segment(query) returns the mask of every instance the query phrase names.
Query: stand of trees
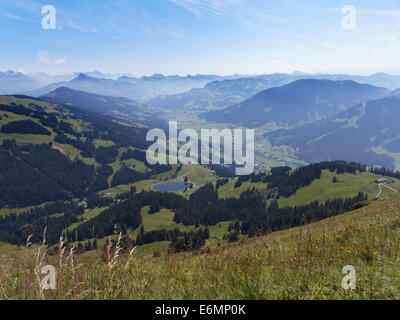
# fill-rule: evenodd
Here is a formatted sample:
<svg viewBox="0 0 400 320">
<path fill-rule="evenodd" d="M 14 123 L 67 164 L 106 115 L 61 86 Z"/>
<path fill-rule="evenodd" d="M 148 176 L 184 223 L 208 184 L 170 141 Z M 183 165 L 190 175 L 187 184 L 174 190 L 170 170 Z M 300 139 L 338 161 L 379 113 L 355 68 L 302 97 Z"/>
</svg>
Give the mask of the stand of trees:
<svg viewBox="0 0 400 320">
<path fill-rule="evenodd" d="M 215 173 L 218 177 L 225 178 L 234 178 L 236 175 L 235 171 L 235 167 L 233 166 L 214 165 L 208 165 L 209 169 L 215 171 Z"/>
<path fill-rule="evenodd" d="M 1 127 L 1 133 L 8 134 L 12 134 L 14 133 L 25 134 L 50 135 L 51 135 L 50 131 L 43 127 L 37 123 L 31 120 L 21 120 L 23 121 L 18 121 L 10 122 L 6 124 Z"/>
<path fill-rule="evenodd" d="M 135 159 L 141 162 L 146 162 L 146 153 L 142 151 L 138 150 L 133 150 L 129 149 L 129 150 L 122 154 L 121 159 L 122 160 Z"/>
<path fill-rule="evenodd" d="M 73 202 L 68 203 L 62 202 L 55 202 L 57 203 L 48 204 L 43 207 L 34 208 L 18 215 L 14 213 L 9 214 L 5 216 L 0 216 L 0 241 L 20 245 L 25 245 L 28 237 L 32 235 L 30 242 L 35 243 L 41 242 L 45 228 L 46 230 L 46 242 L 49 244 L 54 244 L 58 242 L 63 230 L 72 224 L 79 221 L 78 216 L 84 213 L 84 208 Z M 63 213 L 61 216 L 53 216 L 51 215 Z"/>
<path fill-rule="evenodd" d="M 371 167 L 369 171 L 372 173 L 386 176 L 394 178 L 400 179 L 400 172 L 398 171 L 395 172 L 391 170 L 385 168 Z"/>
<path fill-rule="evenodd" d="M 218 199 L 218 192 L 214 189 L 213 185 L 209 183 L 192 194 L 189 201 L 176 208 L 175 213 L 174 221 L 186 225 L 201 225 L 212 226 L 222 221 L 241 220 L 250 215 L 261 215 L 265 213 L 265 203 L 263 195 L 254 189 L 247 190 L 240 195 L 240 198 Z"/>
<path fill-rule="evenodd" d="M 135 183 L 141 180 L 147 179 L 150 178 L 150 174 L 146 173 L 141 173 L 131 169 L 127 166 L 123 164 L 120 170 L 116 172 L 112 179 L 111 186 L 113 187 L 118 185 Z"/>
<path fill-rule="evenodd" d="M 97 168 L 96 171 L 97 175 L 93 182 L 90 184 L 89 189 L 90 192 L 93 193 L 103 190 L 105 190 L 109 188 L 108 178 L 113 174 L 113 169 L 112 167 L 107 165 L 103 165 L 103 166 Z"/>
<path fill-rule="evenodd" d="M 358 204 L 368 199 L 367 195 L 366 195 L 361 192 L 358 195 L 352 198 L 340 198 L 328 200 L 324 203 L 320 203 L 317 201 L 307 205 L 295 207 L 291 207 L 279 208 L 277 201 L 273 200 L 267 209 L 267 214 L 256 216 L 250 216 L 244 219 L 241 228 L 241 232 L 251 237 L 267 234 L 267 233 L 291 228 L 315 222 L 350 211 Z"/>
<path fill-rule="evenodd" d="M 105 165 L 105 164 L 109 164 L 115 161 L 115 160 L 118 155 L 118 147 L 116 146 L 113 146 L 109 147 L 102 147 L 98 148 L 95 152 L 95 158 L 98 163 Z"/>
<path fill-rule="evenodd" d="M 53 130 L 57 133 L 57 134 L 54 139 L 55 142 L 62 144 L 68 144 L 73 146 L 79 150 L 81 151 L 81 155 L 84 157 L 89 158 L 94 157 L 94 155 L 96 151 L 95 147 L 93 144 L 92 139 L 89 138 L 88 137 L 84 143 L 80 138 L 74 139 L 72 139 L 68 137 L 61 131 L 57 128 Z"/>
<path fill-rule="evenodd" d="M 93 166 L 89 166 L 80 161 L 71 161 L 48 144 L 36 145 L 17 146 L 14 140 L 5 140 L 0 148 L 0 207 L 25 207 L 53 201 L 68 200 L 85 196 L 90 183 L 95 179 L 96 173 Z"/>
<path fill-rule="evenodd" d="M 177 253 L 181 252 L 194 251 L 198 250 L 206 244 L 206 240 L 210 237 L 209 231 L 206 227 L 206 229 L 200 229 L 196 231 L 185 232 L 182 237 L 177 237 L 173 239 L 170 245 L 170 251 Z"/>
<path fill-rule="evenodd" d="M 364 172 L 368 170 L 367 166 L 358 163 L 342 161 L 328 161 L 324 162 L 313 164 L 296 169 L 291 172 L 291 167 L 278 167 L 272 168 L 270 173 L 253 174 L 248 176 L 243 176 L 239 177 L 235 185 L 236 188 L 240 186 L 243 182 L 248 181 L 252 183 L 257 183 L 259 182 L 268 183 L 267 189 L 272 190 L 277 190 L 277 197 L 289 197 L 297 192 L 301 188 L 308 186 L 315 180 L 320 178 L 323 170 L 328 170 L 331 172 L 335 172 L 339 175 L 345 173 L 356 174 L 357 171 Z"/>
<path fill-rule="evenodd" d="M 130 199 L 105 210 L 101 214 L 85 223 L 83 223 L 78 226 L 72 231 L 67 232 L 66 235 L 68 242 L 85 241 L 88 239 L 97 238 L 103 238 L 111 235 L 115 233 L 119 233 L 126 234 L 129 227 L 130 228 L 135 229 L 139 227 L 142 222 L 141 211 L 142 206 L 134 201 L 134 197 Z"/>
<path fill-rule="evenodd" d="M 176 241 L 177 238 L 180 237 L 184 236 L 184 233 L 177 228 L 176 229 L 170 230 L 160 229 L 162 230 L 155 230 L 148 232 L 140 233 L 137 238 L 135 243 L 138 247 L 139 246 L 150 243 L 162 241 Z"/>
<path fill-rule="evenodd" d="M 225 235 L 224 236 L 224 240 L 228 240 L 229 244 L 230 243 L 236 242 L 240 240 L 240 231 L 236 230 L 233 231 Z"/>
<path fill-rule="evenodd" d="M 10 105 L 8 105 L 0 104 L 0 110 L 8 112 L 11 112 L 20 115 L 30 116 L 34 112 L 28 108 L 20 104 L 20 105 L 15 104 L 13 101 Z"/>
<path fill-rule="evenodd" d="M 87 198 L 87 208 L 90 209 L 95 209 L 93 208 L 99 207 L 99 208 L 108 206 L 114 203 L 114 199 L 111 197 L 106 197 L 102 196 L 99 194 L 90 194 Z"/>
<path fill-rule="evenodd" d="M 229 183 L 229 179 L 227 178 L 223 179 L 221 179 L 217 180 L 216 184 L 216 188 L 217 190 L 221 187 L 228 183 Z"/>
</svg>

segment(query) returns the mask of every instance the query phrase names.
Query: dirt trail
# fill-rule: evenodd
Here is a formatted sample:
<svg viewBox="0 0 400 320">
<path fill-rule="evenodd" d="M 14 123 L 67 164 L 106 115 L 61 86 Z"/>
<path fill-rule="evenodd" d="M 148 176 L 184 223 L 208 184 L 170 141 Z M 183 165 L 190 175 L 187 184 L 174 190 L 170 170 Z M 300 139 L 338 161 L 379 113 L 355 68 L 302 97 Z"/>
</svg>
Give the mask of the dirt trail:
<svg viewBox="0 0 400 320">
<path fill-rule="evenodd" d="M 378 184 L 379 189 L 379 193 L 376 195 L 375 199 L 379 199 L 379 198 L 381 195 L 383 191 L 382 188 L 382 184 Z"/>
<path fill-rule="evenodd" d="M 390 186 L 385 183 L 382 183 L 378 184 L 379 189 L 379 193 L 376 195 L 375 199 L 379 199 L 383 191 L 383 188 L 381 187 L 385 187 L 396 193 L 399 192 L 399 191 Z"/>
<path fill-rule="evenodd" d="M 390 186 L 386 184 L 383 185 L 388 188 L 394 192 L 399 192 L 399 191 Z"/>
</svg>

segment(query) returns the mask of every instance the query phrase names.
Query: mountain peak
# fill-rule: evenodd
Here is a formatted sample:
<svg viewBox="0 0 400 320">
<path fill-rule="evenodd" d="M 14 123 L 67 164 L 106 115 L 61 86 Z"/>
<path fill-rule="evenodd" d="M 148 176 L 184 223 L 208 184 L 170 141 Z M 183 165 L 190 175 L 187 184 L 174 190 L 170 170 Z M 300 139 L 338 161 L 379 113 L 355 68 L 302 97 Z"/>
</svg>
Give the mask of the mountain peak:
<svg viewBox="0 0 400 320">
<path fill-rule="evenodd" d="M 295 70 L 297 71 L 291 72 L 293 73 L 291 74 L 296 76 L 297 74 L 297 76 L 300 75 L 306 75 L 308 74 L 300 71 Z"/>
<path fill-rule="evenodd" d="M 135 79 L 126 75 L 120 77 L 116 80 L 119 81 L 124 81 L 135 80 Z"/>
<path fill-rule="evenodd" d="M 84 73 L 80 73 L 76 78 L 71 81 L 92 81 L 97 79 L 94 78 L 89 76 Z"/>
<path fill-rule="evenodd" d="M 154 75 L 147 77 L 149 76 L 144 76 L 140 79 L 145 80 L 160 80 L 165 79 L 165 76 L 162 74 L 152 74 Z"/>
<path fill-rule="evenodd" d="M 372 77 L 387 76 L 388 76 L 388 74 L 384 72 L 378 72 L 380 73 L 376 73 L 370 76 Z"/>
</svg>

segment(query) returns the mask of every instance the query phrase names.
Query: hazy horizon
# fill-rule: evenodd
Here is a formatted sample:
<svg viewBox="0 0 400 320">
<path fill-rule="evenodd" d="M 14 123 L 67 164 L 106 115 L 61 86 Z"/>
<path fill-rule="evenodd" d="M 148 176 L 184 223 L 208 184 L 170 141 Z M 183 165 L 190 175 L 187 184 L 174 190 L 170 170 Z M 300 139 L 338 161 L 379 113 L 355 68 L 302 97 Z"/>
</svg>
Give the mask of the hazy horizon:
<svg viewBox="0 0 400 320">
<path fill-rule="evenodd" d="M 90 76 L 95 77 L 92 73 L 99 73 L 106 76 L 127 76 L 139 78 L 142 77 L 149 77 L 157 75 L 161 75 L 165 77 L 170 77 L 177 76 L 182 77 L 193 76 L 208 76 L 231 77 L 239 76 L 242 77 L 256 77 L 277 74 L 283 74 L 292 75 L 298 73 L 302 73 L 306 75 L 340 75 L 340 74 L 352 76 L 371 76 L 383 73 L 393 76 L 400 76 L 400 70 L 398 73 L 394 72 L 386 71 L 371 72 L 361 73 L 348 73 L 344 72 L 340 73 L 330 72 L 305 72 L 300 70 L 296 70 L 292 72 L 280 72 L 278 71 L 270 73 L 244 74 L 237 73 L 233 72 L 225 74 L 211 73 L 198 73 L 194 74 L 186 73 L 174 73 L 176 74 L 158 73 L 159 72 L 144 74 L 136 74 L 129 72 L 104 72 L 99 70 L 79 71 L 74 71 L 67 73 L 53 73 L 40 71 L 30 72 L 26 72 L 20 69 L 19 70 L 15 70 L 11 68 L 0 70 L 0 73 L 5 73 L 9 71 L 20 73 L 27 75 L 32 75 L 45 74 L 53 77 L 70 75 L 71 76 L 78 76 L 81 74 L 85 74 Z"/>
</svg>

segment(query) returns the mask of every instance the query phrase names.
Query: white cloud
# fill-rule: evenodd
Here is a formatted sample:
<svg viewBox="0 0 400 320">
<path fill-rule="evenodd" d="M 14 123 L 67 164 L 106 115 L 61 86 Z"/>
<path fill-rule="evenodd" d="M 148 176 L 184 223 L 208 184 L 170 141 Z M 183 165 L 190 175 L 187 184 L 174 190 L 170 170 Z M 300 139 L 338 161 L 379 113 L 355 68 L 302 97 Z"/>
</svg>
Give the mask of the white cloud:
<svg viewBox="0 0 400 320">
<path fill-rule="evenodd" d="M 241 0 L 167 0 L 186 9 L 190 11 L 196 15 L 200 15 L 202 11 L 207 11 L 215 14 L 222 15 L 229 15 L 229 9 L 233 6 L 241 3 Z"/>
<path fill-rule="evenodd" d="M 47 65 L 62 65 L 67 63 L 67 59 L 65 58 L 58 58 L 60 59 L 53 58 L 49 56 L 48 52 L 44 51 L 38 51 L 37 54 L 37 60 L 36 58 L 37 63 Z"/>
<path fill-rule="evenodd" d="M 377 15 L 389 17 L 393 17 L 400 18 L 400 10 L 385 10 L 367 9 L 359 9 L 358 12 L 364 14 Z"/>
<path fill-rule="evenodd" d="M 6 17 L 14 20 L 26 20 L 23 17 L 9 13 L 5 11 L 1 10 L 0 9 L 0 14 L 1 14 Z"/>
<path fill-rule="evenodd" d="M 54 64 L 59 65 L 66 64 L 67 62 L 66 58 L 59 58 L 61 59 L 57 59 L 54 63 Z"/>
</svg>

